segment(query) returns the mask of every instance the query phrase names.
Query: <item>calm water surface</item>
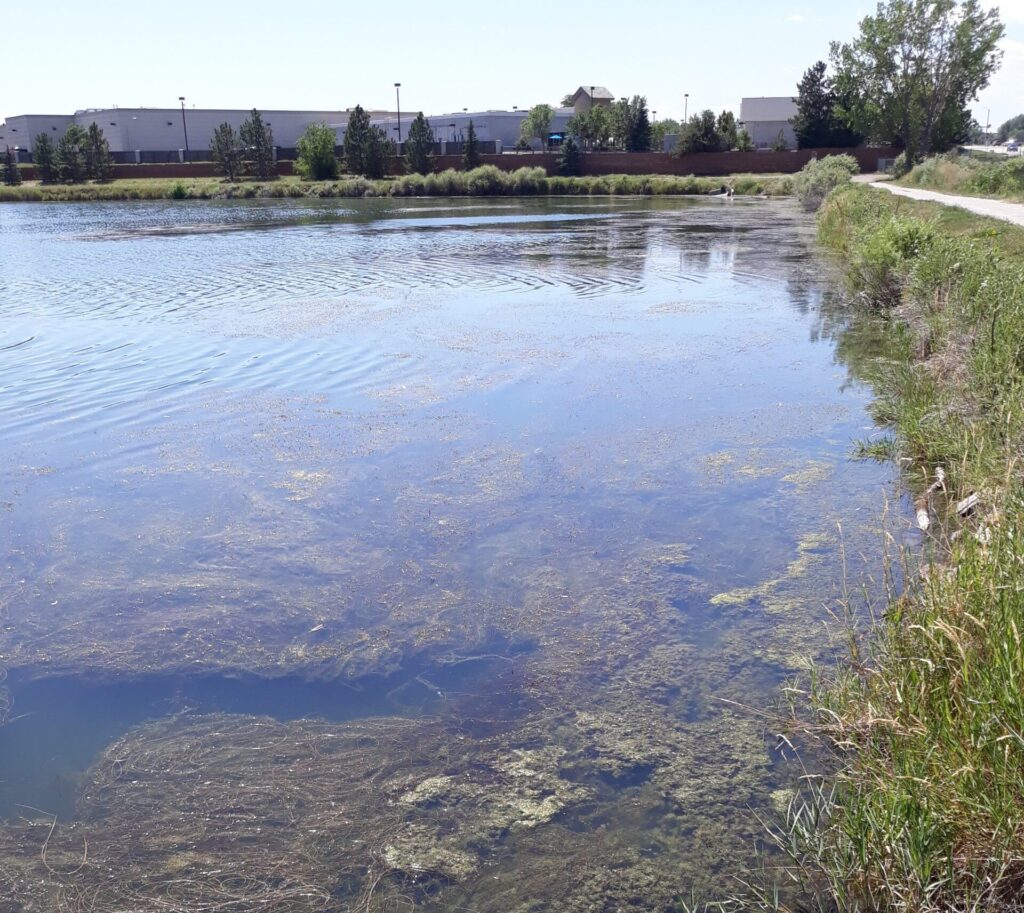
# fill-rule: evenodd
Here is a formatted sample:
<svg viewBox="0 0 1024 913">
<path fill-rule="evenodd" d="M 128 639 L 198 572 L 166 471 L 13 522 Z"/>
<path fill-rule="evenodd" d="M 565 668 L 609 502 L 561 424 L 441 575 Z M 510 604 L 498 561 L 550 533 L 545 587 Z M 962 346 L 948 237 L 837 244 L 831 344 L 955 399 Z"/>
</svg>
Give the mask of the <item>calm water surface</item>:
<svg viewBox="0 0 1024 913">
<path fill-rule="evenodd" d="M 0 735 L 0 850 L 14 875 L 4 889 L 26 907 L 91 892 L 111 909 L 142 909 L 155 896 L 180 904 L 230 890 L 247 909 L 583 909 L 659 908 L 692 885 L 714 893 L 748 858 L 760 814 L 784 803 L 788 774 L 758 717 L 735 706 L 764 707 L 804 657 L 829 648 L 825 622 L 842 583 L 841 548 L 853 575 L 872 565 L 886 471 L 847 459 L 852 439 L 868 435 L 867 395 L 836 357 L 829 300 L 834 278 L 814 252 L 812 223 L 788 203 L 663 200 L 566 201 L 359 201 L 3 206 L 0 210 L 0 647 L 13 707 Z M 32 876 L 55 816 L 46 878 Z"/>
</svg>

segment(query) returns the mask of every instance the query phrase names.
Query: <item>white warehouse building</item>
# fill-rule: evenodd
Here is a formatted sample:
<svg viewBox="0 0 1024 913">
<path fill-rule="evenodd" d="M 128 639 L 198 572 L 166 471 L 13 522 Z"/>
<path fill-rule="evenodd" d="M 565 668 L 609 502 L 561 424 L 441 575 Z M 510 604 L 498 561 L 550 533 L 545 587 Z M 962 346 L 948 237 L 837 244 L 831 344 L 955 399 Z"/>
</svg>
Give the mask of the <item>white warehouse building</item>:
<svg viewBox="0 0 1024 913">
<path fill-rule="evenodd" d="M 796 148 L 796 138 L 791 122 L 797 113 L 796 101 L 791 97 L 749 97 L 741 99 L 739 122 L 749 134 L 756 149 L 769 149 L 776 141 L 781 131 L 789 148 Z"/>
<path fill-rule="evenodd" d="M 72 123 L 87 128 L 94 122 L 102 129 L 112 152 L 134 152 L 184 150 L 187 146 L 193 153 L 204 153 L 209 150 L 214 131 L 221 124 L 227 122 L 237 129 L 251 115 L 251 109 L 208 109 L 180 108 L 102 108 L 84 109 L 68 115 L 25 115 L 9 117 L 0 127 L 0 150 L 8 146 L 31 152 L 36 137 L 41 133 L 49 133 L 55 142 Z M 293 149 L 306 127 L 314 123 L 335 124 L 348 119 L 348 111 L 300 111 L 259 109 L 263 118 L 271 127 L 275 146 Z M 372 111 L 370 116 L 387 116 L 387 111 Z"/>
</svg>

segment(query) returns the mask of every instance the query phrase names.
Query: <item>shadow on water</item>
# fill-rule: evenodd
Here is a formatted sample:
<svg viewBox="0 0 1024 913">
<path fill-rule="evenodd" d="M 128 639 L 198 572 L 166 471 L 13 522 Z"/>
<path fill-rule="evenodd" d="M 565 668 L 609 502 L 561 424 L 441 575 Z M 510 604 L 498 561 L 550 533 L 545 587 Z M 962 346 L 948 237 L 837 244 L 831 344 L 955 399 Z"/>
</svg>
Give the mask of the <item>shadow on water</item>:
<svg viewBox="0 0 1024 913">
<path fill-rule="evenodd" d="M 281 722 L 312 719 L 339 722 L 380 717 L 416 718 L 440 714 L 459 701 L 462 692 L 478 692 L 485 684 L 501 702 L 501 714 L 508 718 L 525 710 L 509 692 L 515 660 L 528 653 L 531 647 L 496 639 L 477 656 L 435 663 L 421 660 L 389 676 L 370 676 L 352 681 L 311 679 L 295 676 L 273 678 L 221 675 L 156 675 L 97 681 L 71 676 L 19 680 L 15 675 L 8 683 L 16 701 L 10 721 L 0 728 L 0 820 L 39 810 L 65 821 L 73 818 L 82 776 L 108 745 L 142 722 L 179 714 L 197 715 L 219 713 L 269 717 Z"/>
</svg>

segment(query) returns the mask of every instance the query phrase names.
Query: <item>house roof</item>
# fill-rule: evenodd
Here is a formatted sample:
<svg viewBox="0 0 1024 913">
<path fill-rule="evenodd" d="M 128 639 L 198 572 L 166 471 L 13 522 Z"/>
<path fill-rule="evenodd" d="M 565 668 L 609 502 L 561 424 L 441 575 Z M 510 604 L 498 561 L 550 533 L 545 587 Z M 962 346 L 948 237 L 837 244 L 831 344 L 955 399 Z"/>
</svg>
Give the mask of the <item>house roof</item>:
<svg viewBox="0 0 1024 913">
<path fill-rule="evenodd" d="M 574 104 L 580 97 L 591 98 L 595 100 L 609 100 L 614 101 L 615 97 L 605 86 L 580 86 L 572 96 Z"/>
<path fill-rule="evenodd" d="M 758 122 L 775 122 L 788 121 L 797 115 L 797 106 L 791 95 L 783 97 L 749 97 L 741 99 L 740 121 L 745 123 Z"/>
</svg>

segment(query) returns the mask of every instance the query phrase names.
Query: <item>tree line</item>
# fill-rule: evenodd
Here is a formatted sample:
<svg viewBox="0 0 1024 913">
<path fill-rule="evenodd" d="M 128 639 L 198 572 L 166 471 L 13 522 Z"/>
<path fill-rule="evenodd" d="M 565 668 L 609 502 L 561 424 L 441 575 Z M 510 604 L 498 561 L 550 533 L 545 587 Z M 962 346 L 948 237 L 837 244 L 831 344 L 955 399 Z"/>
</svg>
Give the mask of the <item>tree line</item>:
<svg viewBox="0 0 1024 913">
<path fill-rule="evenodd" d="M 37 135 L 33 141 L 32 156 L 38 179 L 44 183 L 79 183 L 89 180 L 101 182 L 109 180 L 112 172 L 112 162 L 108 143 L 101 128 L 94 121 L 87 129 L 75 124 L 70 125 L 55 145 L 47 132 Z M 4 158 L 4 183 L 20 183 L 20 178 L 10 148 Z"/>
<path fill-rule="evenodd" d="M 332 180 L 338 178 L 342 165 L 348 174 L 380 179 L 393 173 L 397 163 L 408 173 L 427 174 L 435 170 L 434 147 L 437 141 L 429 121 L 420 111 L 412 121 L 403 148 L 403 155 L 399 158 L 397 145 L 381 126 L 371 124 L 369 115 L 359 104 L 350 113 L 342 145 L 341 159 L 337 156 L 335 131 L 325 123 L 311 124 L 297 142 L 296 171 L 307 180 Z M 470 121 L 462 147 L 463 168 L 468 171 L 481 164 L 480 145 L 474 123 Z"/>
<path fill-rule="evenodd" d="M 224 122 L 215 129 L 210 146 L 211 157 L 219 173 L 230 181 L 237 181 L 244 173 L 262 180 L 270 179 L 276 176 L 275 162 L 276 158 L 271 126 L 264 121 L 260 112 L 254 108 L 249 116 L 236 131 L 230 123 Z"/>
</svg>

